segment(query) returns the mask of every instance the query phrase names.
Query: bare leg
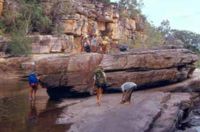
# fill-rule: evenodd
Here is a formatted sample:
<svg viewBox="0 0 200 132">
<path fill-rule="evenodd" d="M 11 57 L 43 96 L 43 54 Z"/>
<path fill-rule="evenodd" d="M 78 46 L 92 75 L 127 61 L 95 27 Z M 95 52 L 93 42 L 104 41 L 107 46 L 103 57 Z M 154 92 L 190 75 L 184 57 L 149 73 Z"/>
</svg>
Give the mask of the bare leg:
<svg viewBox="0 0 200 132">
<path fill-rule="evenodd" d="M 133 91 L 133 89 L 128 90 L 128 91 L 127 95 L 128 93 L 128 98 L 127 102 L 130 104 Z"/>
<path fill-rule="evenodd" d="M 123 104 L 124 102 L 125 92 L 122 93 L 122 98 L 120 103 Z"/>
<path fill-rule="evenodd" d="M 36 99 L 36 95 L 37 89 L 35 89 L 33 93 L 34 95 L 34 101 Z"/>
<path fill-rule="evenodd" d="M 29 99 L 32 100 L 33 98 L 33 88 L 31 88 L 29 95 Z"/>
<path fill-rule="evenodd" d="M 103 89 L 101 88 L 99 88 L 99 104 L 101 104 L 102 98 Z"/>
<path fill-rule="evenodd" d="M 99 88 L 96 89 L 96 94 L 97 96 L 96 97 L 98 106 L 100 104 L 99 101 L 100 103 L 99 99 L 100 101 L 99 94 Z"/>
</svg>

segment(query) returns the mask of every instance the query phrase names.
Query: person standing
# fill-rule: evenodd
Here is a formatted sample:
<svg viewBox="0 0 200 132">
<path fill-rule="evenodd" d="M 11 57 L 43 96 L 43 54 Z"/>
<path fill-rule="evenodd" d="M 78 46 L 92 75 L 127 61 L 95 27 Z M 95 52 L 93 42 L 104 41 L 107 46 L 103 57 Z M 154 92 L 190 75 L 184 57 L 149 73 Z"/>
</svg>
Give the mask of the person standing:
<svg viewBox="0 0 200 132">
<path fill-rule="evenodd" d="M 102 67 L 99 67 L 95 70 L 94 75 L 94 86 L 96 87 L 96 91 L 97 97 L 96 96 L 97 100 L 97 104 L 100 105 L 101 105 L 102 96 L 103 92 L 103 90 L 105 90 L 107 86 L 107 82 L 106 75 Z"/>
<path fill-rule="evenodd" d="M 134 90 L 137 89 L 137 85 L 133 82 L 125 82 L 125 83 L 121 85 L 121 89 L 123 93 L 122 92 L 122 97 L 121 104 L 128 103 L 129 105 L 131 101 L 131 97 Z"/>
<path fill-rule="evenodd" d="M 91 46 L 88 36 L 85 36 L 83 40 L 83 43 L 84 51 L 89 53 L 90 51 L 91 53 Z"/>
<path fill-rule="evenodd" d="M 33 72 L 31 73 L 30 73 L 28 77 L 29 85 L 31 87 L 29 96 L 30 98 L 30 100 L 35 100 L 36 98 L 36 93 L 38 88 L 39 80 L 37 77 L 37 75 Z"/>
<path fill-rule="evenodd" d="M 102 53 L 105 54 L 109 53 L 110 47 L 110 39 L 106 36 L 103 37 L 101 48 L 102 46 Z"/>
<path fill-rule="evenodd" d="M 92 36 L 91 39 L 91 48 L 92 52 L 97 52 L 98 43 L 97 39 L 97 35 L 96 34 Z"/>
</svg>

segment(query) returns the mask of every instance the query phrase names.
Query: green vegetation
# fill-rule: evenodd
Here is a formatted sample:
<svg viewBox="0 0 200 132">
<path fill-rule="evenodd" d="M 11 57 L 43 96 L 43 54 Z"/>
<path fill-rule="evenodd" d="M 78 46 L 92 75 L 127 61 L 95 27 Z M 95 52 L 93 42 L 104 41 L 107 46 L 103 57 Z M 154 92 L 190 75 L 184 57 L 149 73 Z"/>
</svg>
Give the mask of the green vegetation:
<svg viewBox="0 0 200 132">
<path fill-rule="evenodd" d="M 161 32 L 163 36 L 170 34 L 171 29 L 169 20 L 165 19 L 167 20 L 163 20 L 158 28 L 159 32 Z"/>
<path fill-rule="evenodd" d="M 200 34 L 195 33 L 190 31 L 178 30 L 174 30 L 170 31 L 174 34 L 172 35 L 177 39 L 181 40 L 183 43 L 185 48 L 189 49 L 197 53 L 200 53 Z"/>
<path fill-rule="evenodd" d="M 119 4 L 120 15 L 121 17 L 125 17 L 137 19 L 138 15 L 142 15 L 141 13 L 141 9 L 144 4 L 143 4 L 142 0 L 138 1 L 139 0 L 120 0 L 118 4 Z"/>
<path fill-rule="evenodd" d="M 50 18 L 52 21 L 52 27 L 53 25 L 52 33 L 58 35 L 62 34 L 63 33 L 63 29 L 65 28 L 62 27 L 61 20 L 63 16 L 74 14 L 73 5 L 71 1 L 72 0 L 51 0 L 52 4 L 53 4 L 52 8 L 50 12 L 51 14 L 50 13 L 51 18 Z"/>
<path fill-rule="evenodd" d="M 31 41 L 27 36 L 28 34 L 32 32 L 49 33 L 51 32 L 51 27 L 52 23 L 50 19 L 45 15 L 41 6 L 37 0 L 19 0 L 17 4 L 21 7 L 15 10 L 10 10 L 9 7 L 5 8 L 3 17 L 0 21 L 0 33 L 3 34 L 7 34 L 11 37 L 11 41 L 9 47 L 9 52 L 13 55 L 27 55 L 29 54 L 31 50 L 31 46 L 30 45 Z"/>
<path fill-rule="evenodd" d="M 12 55 L 16 56 L 21 55 L 27 55 L 31 53 L 31 44 L 30 46 L 31 41 L 30 38 L 26 37 L 26 34 L 24 32 L 20 31 L 21 32 L 13 32 L 11 35 L 11 41 L 9 43 L 8 52 Z"/>
<path fill-rule="evenodd" d="M 11 33 L 17 30 L 25 30 L 26 32 L 27 33 L 32 32 L 49 33 L 51 28 L 51 24 L 52 24 L 51 20 L 45 15 L 41 6 L 37 0 L 19 0 L 19 2 L 17 3 L 20 8 L 15 10 L 10 10 L 9 7 L 6 7 L 4 11 L 4 14 L 1 20 L 1 27 L 0 27 L 4 32 L 5 33 Z"/>
<path fill-rule="evenodd" d="M 162 34 L 157 27 L 153 26 L 154 25 L 147 22 L 145 22 L 144 32 L 142 33 L 137 34 L 134 44 L 134 46 L 132 47 L 137 48 L 149 48 L 158 46 L 163 44 L 164 42 L 164 38 Z"/>
</svg>

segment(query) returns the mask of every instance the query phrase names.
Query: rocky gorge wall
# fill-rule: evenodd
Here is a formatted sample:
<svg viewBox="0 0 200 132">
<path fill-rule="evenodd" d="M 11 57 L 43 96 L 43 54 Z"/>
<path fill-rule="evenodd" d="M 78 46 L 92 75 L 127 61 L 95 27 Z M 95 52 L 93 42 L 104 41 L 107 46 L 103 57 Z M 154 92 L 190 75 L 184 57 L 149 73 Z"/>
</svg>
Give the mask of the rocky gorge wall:
<svg viewBox="0 0 200 132">
<path fill-rule="evenodd" d="M 2 15 L 3 9 L 4 0 L 0 0 L 0 17 Z"/>
<path fill-rule="evenodd" d="M 92 36 L 96 36 L 98 43 L 106 40 L 109 46 L 114 46 L 119 43 L 124 44 L 128 43 L 128 41 L 132 43 L 135 40 L 136 34 L 142 32 L 144 28 L 144 18 L 138 14 L 131 18 L 125 17 L 120 16 L 119 6 L 115 3 L 109 3 L 109 4 L 98 2 L 93 2 L 89 0 L 70 0 L 71 4 L 69 6 L 69 0 L 61 0 L 57 1 L 51 0 L 41 0 L 41 5 L 46 15 L 50 17 L 54 22 L 54 26 L 59 26 L 59 31 L 62 35 L 61 36 L 49 34 L 47 35 L 31 35 L 31 38 L 33 38 L 32 48 L 32 52 L 38 54 L 54 53 L 77 52 L 81 52 L 81 47 L 83 38 L 87 38 L 90 40 Z M 16 1 L 10 0 L 0 0 L 0 16 L 3 12 L 3 5 L 6 6 L 6 9 L 13 10 L 18 10 L 20 3 Z M 63 12 L 68 7 L 70 11 Z"/>
<path fill-rule="evenodd" d="M 83 37 L 87 36 L 89 37 L 95 35 L 96 35 L 99 40 L 103 39 L 103 37 L 105 37 L 109 38 L 109 43 L 114 43 L 114 44 L 124 41 L 122 42 L 126 42 L 129 40 L 134 40 L 135 38 L 136 32 L 142 31 L 144 27 L 144 19 L 138 14 L 133 18 L 120 17 L 119 13 L 120 14 L 118 6 L 116 3 L 107 4 L 99 2 L 93 2 L 86 0 L 73 0 L 71 5 L 72 7 L 73 13 L 69 15 L 70 14 L 66 14 L 61 17 L 58 24 L 62 25 L 62 29 L 67 37 L 70 37 L 72 41 L 73 41 L 75 46 L 74 47 L 78 50 L 80 50 L 81 40 L 81 36 Z M 47 15 L 50 15 L 54 9 L 55 2 L 54 2 L 50 0 L 44 0 L 41 2 Z M 62 1 L 64 6 L 65 1 Z"/>
</svg>

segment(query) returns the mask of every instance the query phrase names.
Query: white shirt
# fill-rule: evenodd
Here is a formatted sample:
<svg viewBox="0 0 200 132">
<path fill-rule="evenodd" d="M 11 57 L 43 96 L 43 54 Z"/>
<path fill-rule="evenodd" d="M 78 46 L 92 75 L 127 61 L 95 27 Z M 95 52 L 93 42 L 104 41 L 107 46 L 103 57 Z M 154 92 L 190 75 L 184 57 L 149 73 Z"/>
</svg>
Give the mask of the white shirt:
<svg viewBox="0 0 200 132">
<path fill-rule="evenodd" d="M 125 83 L 121 85 L 121 88 L 123 92 L 126 90 L 133 89 L 131 88 L 136 89 L 137 87 L 137 85 L 135 83 L 131 82 L 125 82 Z"/>
</svg>

